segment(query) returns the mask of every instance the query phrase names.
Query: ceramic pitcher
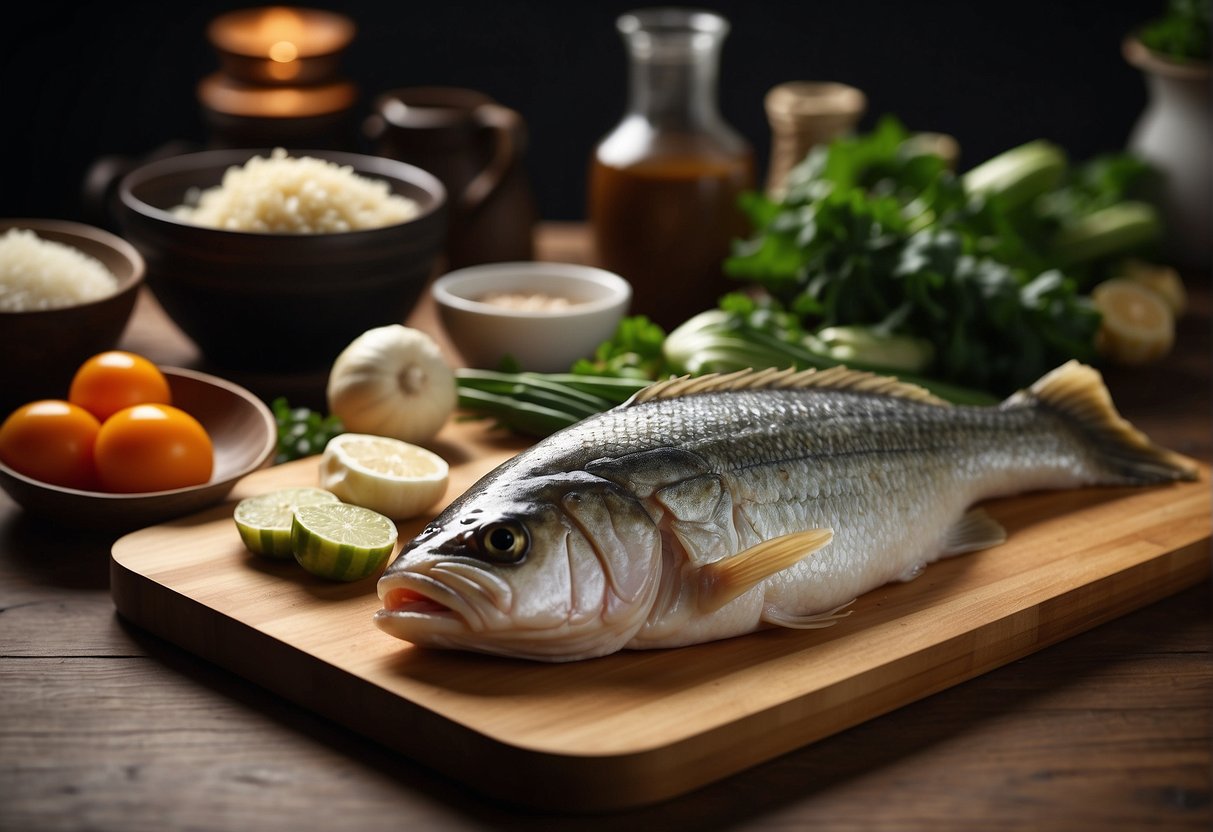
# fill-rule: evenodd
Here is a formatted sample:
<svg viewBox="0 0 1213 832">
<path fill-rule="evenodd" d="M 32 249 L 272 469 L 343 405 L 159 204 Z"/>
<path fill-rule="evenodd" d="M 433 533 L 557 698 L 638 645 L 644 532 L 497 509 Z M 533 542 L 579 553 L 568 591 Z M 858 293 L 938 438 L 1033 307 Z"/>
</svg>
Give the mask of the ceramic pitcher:
<svg viewBox="0 0 1213 832">
<path fill-rule="evenodd" d="M 538 210 L 522 163 L 527 135 L 523 117 L 476 90 L 452 87 L 405 87 L 388 91 L 375 98 L 372 115 L 365 121 L 364 130 L 376 153 L 421 167 L 441 179 L 449 194 L 450 224 L 446 249 L 447 267 L 451 269 L 480 263 L 534 259 L 533 236 Z"/>
</svg>

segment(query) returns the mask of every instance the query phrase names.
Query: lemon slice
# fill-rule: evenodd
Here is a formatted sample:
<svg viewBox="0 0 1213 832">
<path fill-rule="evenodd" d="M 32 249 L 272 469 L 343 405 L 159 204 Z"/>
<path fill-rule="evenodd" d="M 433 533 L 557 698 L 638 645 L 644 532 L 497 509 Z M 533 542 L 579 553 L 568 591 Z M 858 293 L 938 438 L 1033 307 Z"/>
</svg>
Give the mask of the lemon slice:
<svg viewBox="0 0 1213 832">
<path fill-rule="evenodd" d="M 1186 311 L 1187 301 L 1187 293 L 1181 277 L 1173 267 L 1149 263 L 1141 260 L 1131 260 L 1124 268 L 1124 276 L 1142 285 L 1158 294 L 1170 308 L 1174 317 L 1178 318 Z"/>
<path fill-rule="evenodd" d="M 441 457 L 426 449 L 393 438 L 355 433 L 346 433 L 334 437 L 327 444 L 320 463 L 320 485 L 348 503 L 369 508 L 394 519 L 405 519 L 419 515 L 445 495 L 449 477 L 449 466 Z"/>
<path fill-rule="evenodd" d="M 241 500 L 234 510 L 234 520 L 242 541 L 251 552 L 273 558 L 288 559 L 292 557 L 291 538 L 292 517 L 296 508 L 306 505 L 338 502 L 338 497 L 330 491 L 313 487 L 281 489 Z"/>
<path fill-rule="evenodd" d="M 1126 278 L 1114 278 L 1098 285 L 1092 292 L 1092 300 L 1103 317 L 1096 344 L 1102 354 L 1119 363 L 1129 365 L 1141 365 L 1159 359 L 1168 353 L 1173 346 L 1175 335 L 1174 316 L 1169 306 L 1159 295 L 1137 282 Z"/>
<path fill-rule="evenodd" d="M 336 502 L 301 506 L 295 510 L 292 523 L 291 542 L 295 559 L 308 572 L 327 579 L 342 581 L 356 581 L 376 573 L 384 567 L 398 539 L 398 530 L 391 520 L 379 513 L 363 507 Z"/>
</svg>

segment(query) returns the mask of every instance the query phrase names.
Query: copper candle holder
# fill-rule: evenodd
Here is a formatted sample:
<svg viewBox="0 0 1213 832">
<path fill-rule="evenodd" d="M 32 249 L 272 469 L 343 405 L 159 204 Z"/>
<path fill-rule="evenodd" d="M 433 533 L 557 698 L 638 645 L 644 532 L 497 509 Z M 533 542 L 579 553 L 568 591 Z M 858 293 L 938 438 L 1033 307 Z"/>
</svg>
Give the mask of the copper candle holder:
<svg viewBox="0 0 1213 832">
<path fill-rule="evenodd" d="M 339 74 L 340 58 L 357 31 L 352 21 L 342 15 L 316 9 L 274 6 L 236 10 L 213 19 L 206 33 L 218 56 L 220 69 L 199 82 L 197 94 L 213 136 L 211 144 L 219 147 L 287 145 L 342 149 L 355 143 L 349 117 L 357 100 L 358 88 Z"/>
</svg>

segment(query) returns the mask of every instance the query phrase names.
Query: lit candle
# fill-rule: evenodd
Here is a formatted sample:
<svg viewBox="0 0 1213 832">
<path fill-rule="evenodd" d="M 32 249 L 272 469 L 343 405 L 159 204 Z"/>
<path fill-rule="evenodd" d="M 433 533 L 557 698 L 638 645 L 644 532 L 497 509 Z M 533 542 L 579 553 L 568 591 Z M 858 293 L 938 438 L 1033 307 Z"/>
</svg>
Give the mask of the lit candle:
<svg viewBox="0 0 1213 832">
<path fill-rule="evenodd" d="M 235 78 L 253 84 L 306 84 L 330 81 L 335 73 L 338 54 L 348 46 L 355 33 L 355 26 L 349 18 L 329 11 L 281 6 L 271 6 L 234 11 L 214 19 L 208 28 L 208 37 L 220 55 L 223 70 Z"/>
</svg>

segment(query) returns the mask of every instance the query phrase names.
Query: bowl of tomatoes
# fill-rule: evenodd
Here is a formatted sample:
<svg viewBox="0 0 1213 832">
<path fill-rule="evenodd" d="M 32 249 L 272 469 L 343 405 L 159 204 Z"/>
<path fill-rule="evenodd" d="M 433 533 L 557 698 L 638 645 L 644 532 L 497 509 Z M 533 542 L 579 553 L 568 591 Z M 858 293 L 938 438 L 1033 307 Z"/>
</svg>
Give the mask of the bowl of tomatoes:
<svg viewBox="0 0 1213 832">
<path fill-rule="evenodd" d="M 257 396 L 235 384 L 208 374 L 182 368 L 160 367 L 135 354 L 112 351 L 95 356 L 81 365 L 63 399 L 41 399 L 19 406 L 0 423 L 0 487 L 29 513 L 72 527 L 111 531 L 131 530 L 201 510 L 223 500 L 241 477 L 270 463 L 277 444 L 277 426 L 271 411 Z"/>
</svg>

